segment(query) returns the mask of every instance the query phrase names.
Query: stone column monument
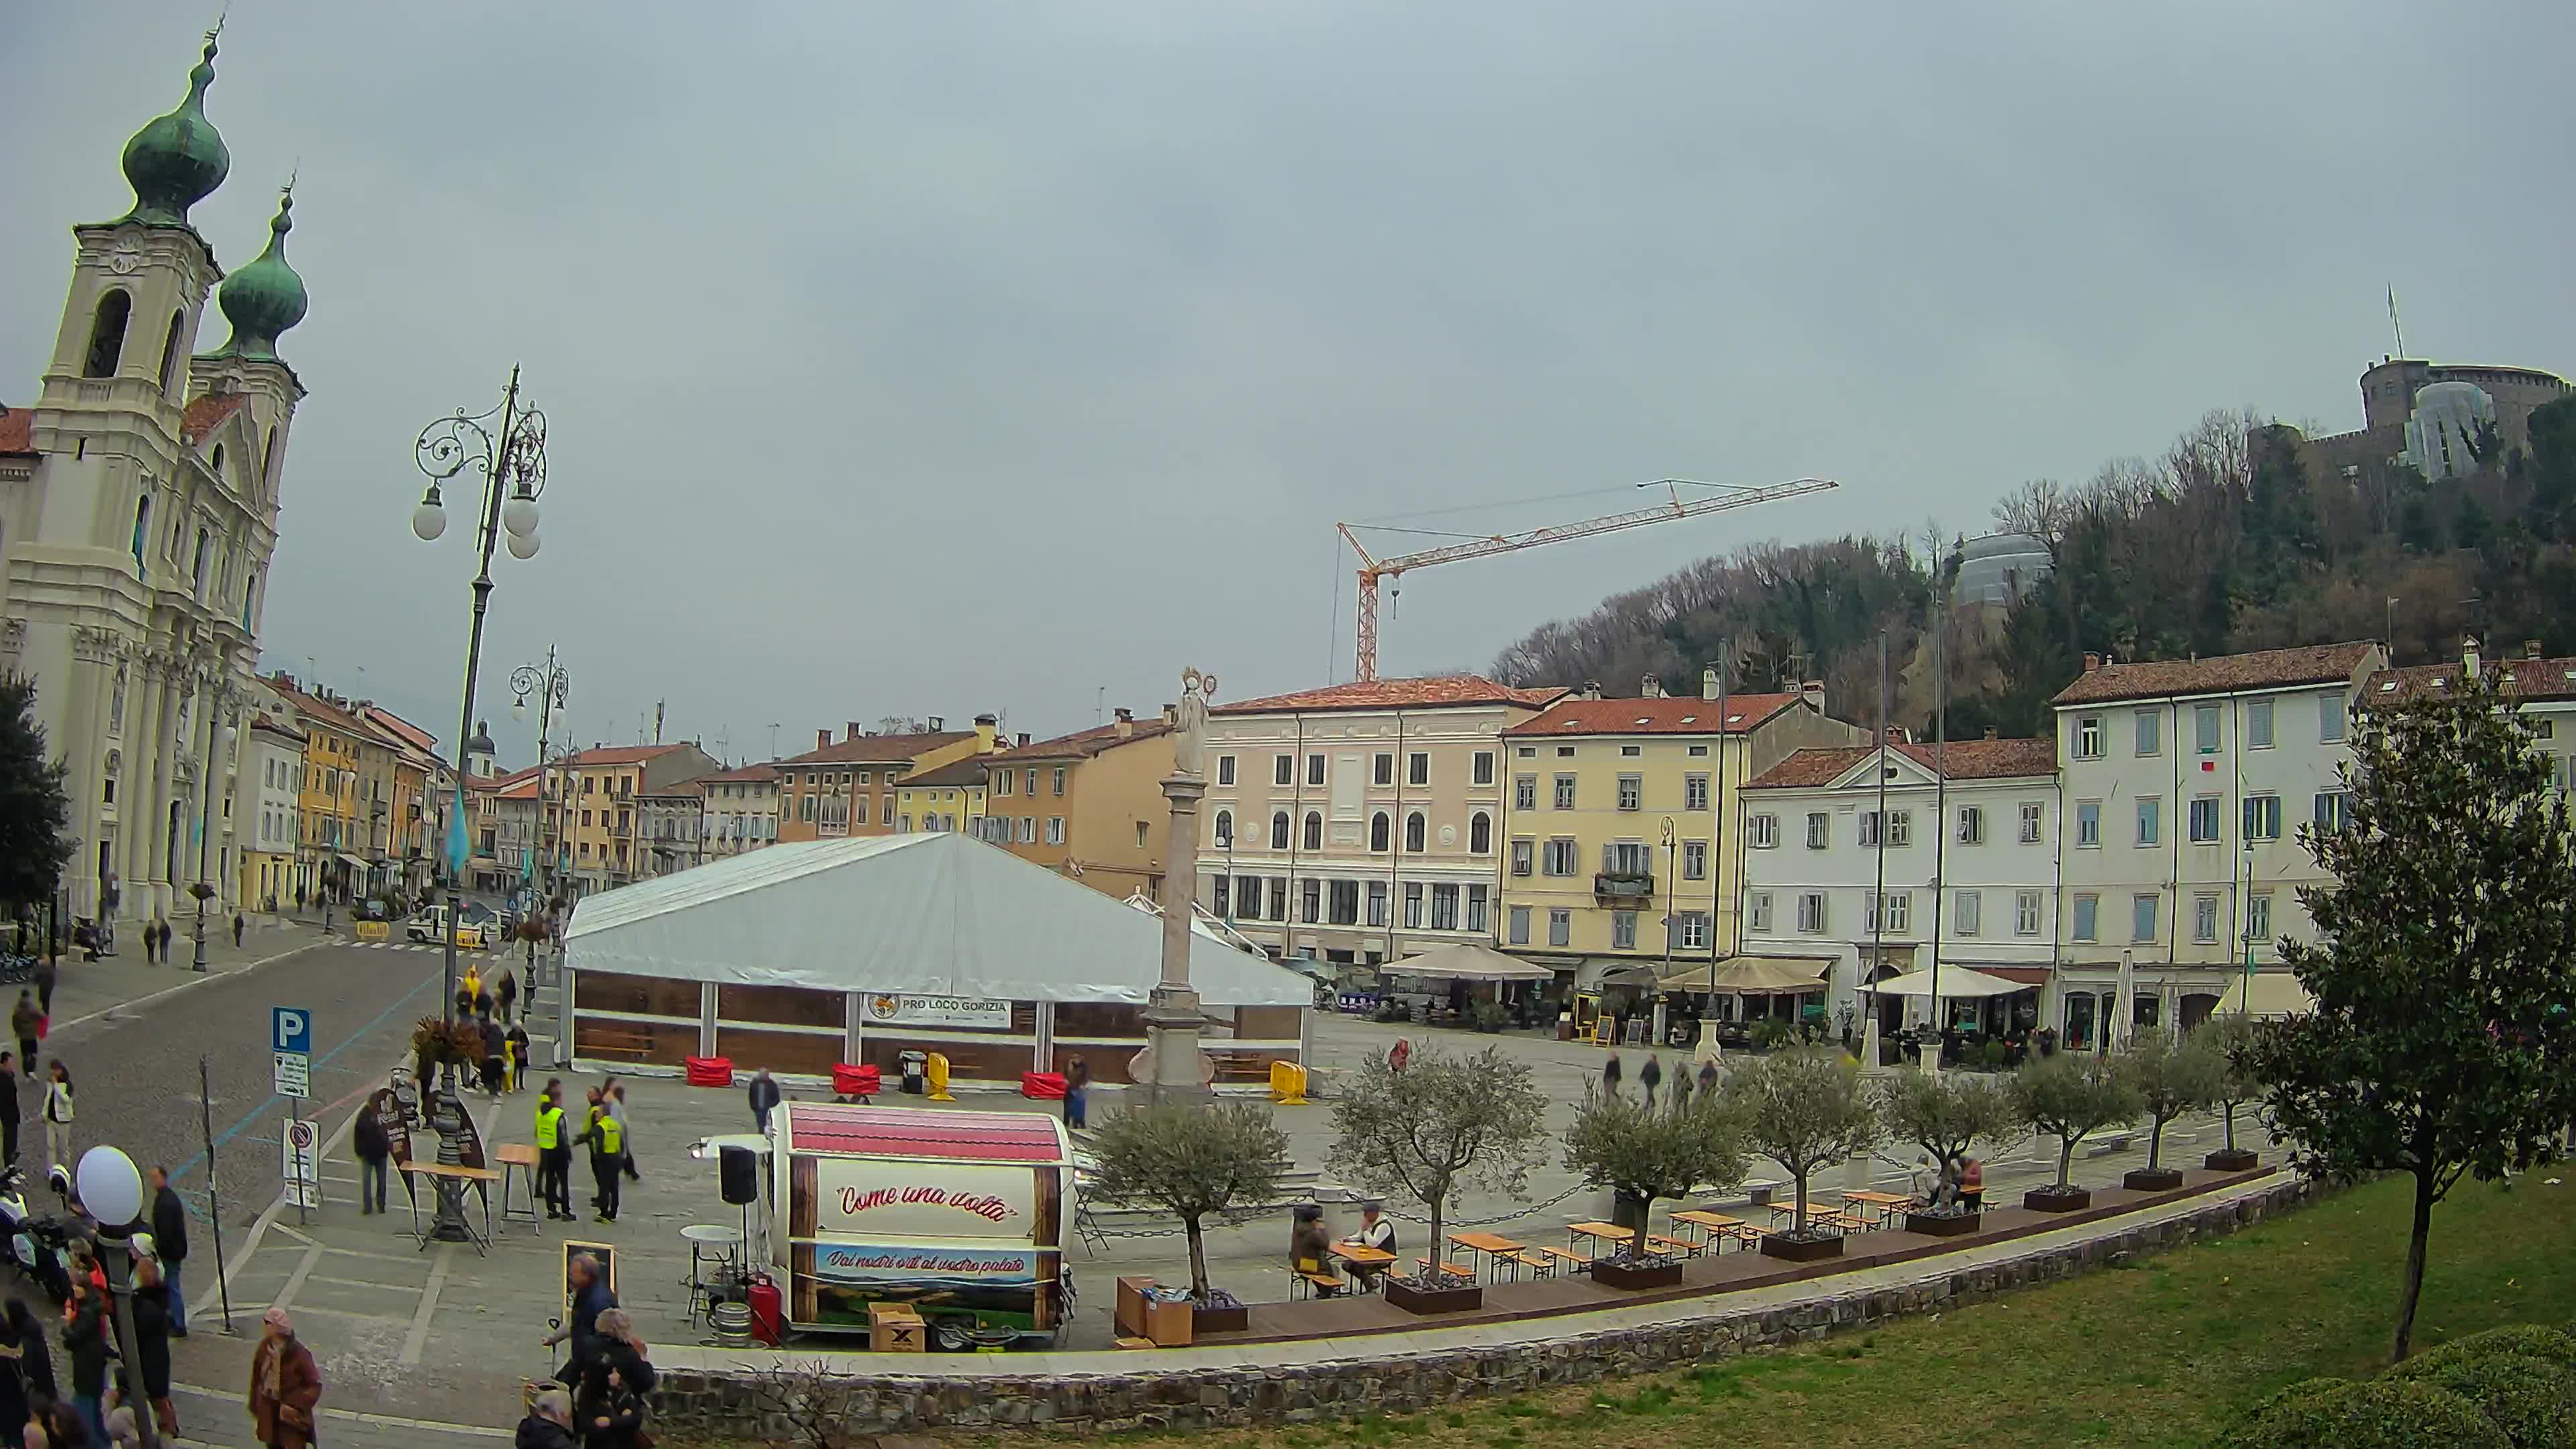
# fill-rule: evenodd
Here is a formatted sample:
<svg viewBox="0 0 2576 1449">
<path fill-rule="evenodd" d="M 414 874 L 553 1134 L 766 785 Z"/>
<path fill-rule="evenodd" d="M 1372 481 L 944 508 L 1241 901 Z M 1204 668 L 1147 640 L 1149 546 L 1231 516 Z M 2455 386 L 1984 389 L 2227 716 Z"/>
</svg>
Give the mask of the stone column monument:
<svg viewBox="0 0 2576 1449">
<path fill-rule="evenodd" d="M 1194 923 L 1198 809 L 1206 788 L 1203 766 L 1208 707 L 1217 680 L 1191 667 L 1184 671 L 1174 736 L 1174 772 L 1159 783 L 1170 804 L 1163 900 L 1160 977 L 1144 1015 L 1148 1038 L 1142 1080 L 1148 1106 L 1204 1105 L 1213 1099 L 1211 1070 L 1198 1042 L 1202 1019 L 1199 997 L 1190 985 L 1189 962 Z"/>
</svg>

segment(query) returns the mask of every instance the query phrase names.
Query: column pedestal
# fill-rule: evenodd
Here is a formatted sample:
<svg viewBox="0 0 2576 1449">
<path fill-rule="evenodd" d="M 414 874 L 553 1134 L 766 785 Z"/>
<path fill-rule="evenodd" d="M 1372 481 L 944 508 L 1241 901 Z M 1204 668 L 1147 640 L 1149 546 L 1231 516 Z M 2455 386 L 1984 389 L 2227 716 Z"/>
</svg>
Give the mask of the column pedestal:
<svg viewBox="0 0 2576 1449">
<path fill-rule="evenodd" d="M 1146 1103 L 1151 1107 L 1205 1105 L 1214 1097 L 1199 1039 L 1204 1022 L 1197 993 L 1190 987 L 1188 968 L 1194 925 L 1198 804 L 1207 789 L 1203 778 L 1178 771 L 1160 782 L 1171 808 L 1166 853 L 1173 866 L 1167 870 L 1162 911 L 1162 951 L 1160 980 L 1143 1015 L 1149 1043 L 1141 1055 L 1138 1085 L 1144 1089 Z"/>
</svg>

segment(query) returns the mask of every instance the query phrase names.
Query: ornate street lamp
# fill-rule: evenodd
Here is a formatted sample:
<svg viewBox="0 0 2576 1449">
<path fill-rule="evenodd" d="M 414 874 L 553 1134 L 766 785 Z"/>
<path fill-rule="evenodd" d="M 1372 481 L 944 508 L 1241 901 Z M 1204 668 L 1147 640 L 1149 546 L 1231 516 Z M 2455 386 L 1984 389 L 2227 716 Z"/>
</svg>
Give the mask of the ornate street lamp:
<svg viewBox="0 0 2576 1449">
<path fill-rule="evenodd" d="M 113 1299 L 116 1337 L 121 1354 L 128 1366 L 142 1363 L 133 1318 L 133 1252 L 130 1233 L 141 1217 L 144 1202 L 141 1178 L 130 1157 L 115 1146 L 101 1145 L 90 1148 L 77 1163 L 74 1182 L 81 1201 L 96 1222 L 99 1256 Z M 141 1449 L 160 1449 L 153 1406 L 138 1396 L 129 1401 Z M 131 1381 L 140 1385 L 139 1370 Z"/>
</svg>

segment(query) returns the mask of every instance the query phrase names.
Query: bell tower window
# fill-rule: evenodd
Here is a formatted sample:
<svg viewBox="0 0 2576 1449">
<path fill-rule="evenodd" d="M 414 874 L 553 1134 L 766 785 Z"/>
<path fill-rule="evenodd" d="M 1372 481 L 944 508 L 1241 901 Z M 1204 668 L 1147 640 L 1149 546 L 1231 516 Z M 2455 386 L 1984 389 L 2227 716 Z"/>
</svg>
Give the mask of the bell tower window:
<svg viewBox="0 0 2576 1449">
<path fill-rule="evenodd" d="M 140 574 L 145 568 L 145 551 L 148 534 L 151 497 L 147 494 L 138 498 L 132 540 L 132 551 Z"/>
<path fill-rule="evenodd" d="M 166 395 L 176 387 L 178 365 L 186 319 L 185 311 L 174 311 L 170 321 L 160 366 L 162 389 Z"/>
<path fill-rule="evenodd" d="M 89 378 L 107 378 L 114 376 L 119 363 L 131 308 L 131 295 L 123 289 L 112 289 L 102 296 L 96 312 L 83 375 Z"/>
</svg>

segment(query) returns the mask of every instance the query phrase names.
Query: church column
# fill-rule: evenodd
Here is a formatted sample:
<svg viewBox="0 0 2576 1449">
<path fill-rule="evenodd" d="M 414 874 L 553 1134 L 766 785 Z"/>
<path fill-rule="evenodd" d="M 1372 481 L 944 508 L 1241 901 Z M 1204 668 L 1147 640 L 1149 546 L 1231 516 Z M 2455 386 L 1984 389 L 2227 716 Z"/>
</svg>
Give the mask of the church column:
<svg viewBox="0 0 2576 1449">
<path fill-rule="evenodd" d="M 162 720 L 165 683 L 160 663 L 146 653 L 133 657 L 123 747 L 124 769 L 120 786 L 118 870 L 122 900 L 118 914 L 125 920 L 140 921 L 150 918 L 146 900 L 152 839 L 158 828 L 153 814 L 159 753 L 156 743 Z"/>
<path fill-rule="evenodd" d="M 84 630 L 75 630 L 72 671 L 67 686 L 64 741 L 68 751 L 83 752 L 70 758 L 66 788 L 71 796 L 70 824 L 78 845 L 62 880 L 75 913 L 95 903 L 84 891 L 94 892 L 98 868 L 97 845 L 103 825 L 102 784 L 106 751 L 112 747 L 104 732 L 106 695 L 113 673 L 112 655 L 101 640 Z"/>
</svg>

